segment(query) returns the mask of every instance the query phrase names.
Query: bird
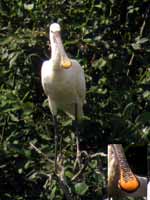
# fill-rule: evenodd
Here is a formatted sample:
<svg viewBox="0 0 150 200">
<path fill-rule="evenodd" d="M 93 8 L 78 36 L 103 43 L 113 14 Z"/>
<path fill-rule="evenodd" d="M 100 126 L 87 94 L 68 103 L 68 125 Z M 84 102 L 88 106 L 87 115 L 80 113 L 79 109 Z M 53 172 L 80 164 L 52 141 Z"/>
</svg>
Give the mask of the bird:
<svg viewBox="0 0 150 200">
<path fill-rule="evenodd" d="M 150 180 L 148 181 L 147 190 L 147 200 L 150 200 Z"/>
<path fill-rule="evenodd" d="M 77 157 L 79 158 L 80 154 L 79 145 L 79 137 L 78 122 L 83 116 L 83 105 L 85 101 L 86 89 L 85 76 L 84 71 L 78 61 L 74 59 L 70 59 L 65 51 L 61 37 L 61 26 L 57 23 L 52 23 L 49 28 L 49 36 L 51 48 L 51 58 L 43 62 L 41 72 L 41 80 L 43 89 L 48 99 L 49 107 L 53 117 L 54 128 L 55 138 L 55 166 L 57 163 L 57 152 L 58 140 L 57 115 L 59 110 L 63 110 L 75 123 L 76 127 L 75 131 L 77 147 Z"/>
<path fill-rule="evenodd" d="M 133 197 L 145 197 L 147 194 L 147 178 L 145 177 L 139 176 L 134 174 L 131 169 L 127 161 L 124 153 L 123 148 L 121 144 L 112 144 L 108 145 L 108 193 L 110 197 L 126 197 L 124 196 Z"/>
</svg>

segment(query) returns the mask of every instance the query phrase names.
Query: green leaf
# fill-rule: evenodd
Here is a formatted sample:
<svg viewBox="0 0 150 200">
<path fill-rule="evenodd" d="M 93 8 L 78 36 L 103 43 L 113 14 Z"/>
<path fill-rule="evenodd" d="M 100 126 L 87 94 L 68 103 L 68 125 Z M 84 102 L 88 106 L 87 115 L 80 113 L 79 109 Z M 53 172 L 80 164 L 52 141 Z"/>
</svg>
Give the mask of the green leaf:
<svg viewBox="0 0 150 200">
<path fill-rule="evenodd" d="M 137 43 L 142 44 L 148 42 L 150 40 L 147 38 L 142 38 L 138 40 Z"/>
<path fill-rule="evenodd" d="M 12 121 L 17 122 L 20 120 L 12 113 L 9 113 L 9 117 L 10 116 Z"/>
<path fill-rule="evenodd" d="M 141 47 L 140 43 L 132 43 L 131 46 L 132 46 L 134 50 L 140 50 L 141 48 Z"/>
<path fill-rule="evenodd" d="M 29 11 L 33 10 L 34 6 L 33 2 L 32 4 L 26 4 L 25 2 L 24 6 L 24 10 L 25 9 Z"/>
<path fill-rule="evenodd" d="M 33 107 L 33 103 L 31 102 L 25 102 L 27 103 L 23 103 L 22 106 L 21 106 L 24 112 L 24 116 L 29 116 L 32 112 Z"/>
<path fill-rule="evenodd" d="M 14 66 L 16 63 L 17 58 L 18 58 L 21 53 L 22 52 L 15 52 L 11 59 L 10 60 L 9 66 L 10 68 Z"/>
<path fill-rule="evenodd" d="M 102 69 L 105 65 L 106 67 L 107 61 L 103 58 L 99 58 L 101 59 L 96 60 L 94 64 L 94 67 L 99 67 L 97 68 Z"/>
<path fill-rule="evenodd" d="M 143 93 L 143 97 L 146 99 L 150 99 L 150 91 L 146 90 L 148 91 L 146 91 Z"/>
<path fill-rule="evenodd" d="M 140 115 L 136 118 L 136 123 L 142 123 L 149 122 L 150 120 L 150 112 L 146 112 L 146 111 Z"/>
<path fill-rule="evenodd" d="M 55 197 L 56 189 L 58 188 L 54 187 L 51 192 L 50 196 L 50 200 L 53 200 Z"/>
<path fill-rule="evenodd" d="M 77 183 L 75 186 L 75 191 L 77 194 L 82 196 L 83 195 L 87 192 L 89 187 L 88 186 L 85 182 L 79 182 L 81 183 Z"/>
<path fill-rule="evenodd" d="M 132 113 L 134 108 L 135 108 L 135 106 L 133 102 L 130 102 L 130 103 L 126 105 L 123 111 L 123 116 L 128 117 L 130 117 Z"/>
<path fill-rule="evenodd" d="M 65 176 L 71 179 L 73 177 L 73 173 L 71 171 L 67 170 L 65 173 Z"/>
</svg>

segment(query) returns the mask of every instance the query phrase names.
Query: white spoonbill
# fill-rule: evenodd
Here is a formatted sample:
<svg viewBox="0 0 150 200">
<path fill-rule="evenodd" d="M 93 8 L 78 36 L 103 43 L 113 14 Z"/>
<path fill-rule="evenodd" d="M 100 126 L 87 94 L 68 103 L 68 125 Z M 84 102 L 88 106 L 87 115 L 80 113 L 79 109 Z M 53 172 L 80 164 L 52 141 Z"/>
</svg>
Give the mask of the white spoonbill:
<svg viewBox="0 0 150 200">
<path fill-rule="evenodd" d="M 148 181 L 147 190 L 147 200 L 150 200 L 150 180 Z"/>
<path fill-rule="evenodd" d="M 54 23 L 50 25 L 49 33 L 51 48 L 51 59 L 44 62 L 42 66 L 41 75 L 42 85 L 45 93 L 48 98 L 49 107 L 51 112 L 53 116 L 55 133 L 55 165 L 56 167 L 57 151 L 58 140 L 57 125 L 57 113 L 59 109 L 63 110 L 66 113 L 73 119 L 77 122 L 78 119 L 82 117 L 83 113 L 83 104 L 85 100 L 85 95 L 86 91 L 84 71 L 80 65 L 76 60 L 68 58 L 63 45 L 61 38 L 61 33 L 60 35 L 61 29 L 59 23 Z M 79 157 L 79 151 L 78 130 L 76 126 L 77 151 L 77 157 Z"/>
<path fill-rule="evenodd" d="M 147 194 L 147 178 L 135 175 L 130 168 L 125 156 L 122 145 L 120 144 L 110 144 L 112 145 L 108 145 L 108 192 L 110 197 L 122 196 L 141 197 L 145 197 Z"/>
</svg>

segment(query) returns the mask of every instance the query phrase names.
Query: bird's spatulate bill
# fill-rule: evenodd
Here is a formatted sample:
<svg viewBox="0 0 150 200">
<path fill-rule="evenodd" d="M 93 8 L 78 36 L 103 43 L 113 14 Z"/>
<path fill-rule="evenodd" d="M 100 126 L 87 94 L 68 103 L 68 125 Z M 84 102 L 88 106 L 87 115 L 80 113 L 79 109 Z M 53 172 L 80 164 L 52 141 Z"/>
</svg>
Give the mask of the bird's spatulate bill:
<svg viewBox="0 0 150 200">
<path fill-rule="evenodd" d="M 120 178 L 118 182 L 118 187 L 126 192 L 130 193 L 135 191 L 139 188 L 140 184 L 140 183 L 138 179 L 134 174 L 130 168 L 126 159 L 126 157 L 124 153 L 123 148 L 121 144 L 113 144 L 113 148 L 115 153 L 118 160 L 120 171 Z"/>
<path fill-rule="evenodd" d="M 72 64 L 70 59 L 66 57 L 63 56 L 61 60 L 61 64 L 63 68 L 67 69 L 71 67 Z"/>
<path fill-rule="evenodd" d="M 137 178 L 134 174 L 131 175 L 132 172 L 130 172 L 130 177 L 125 177 L 129 175 L 127 173 L 125 176 L 124 172 L 125 173 L 121 168 L 120 175 L 121 173 L 120 178 L 120 179 L 118 184 L 119 188 L 125 191 L 126 192 L 131 193 L 135 191 L 139 188 L 140 184 Z"/>
<path fill-rule="evenodd" d="M 61 37 L 59 32 L 56 32 L 55 34 L 55 38 L 59 49 L 60 51 L 61 56 L 60 54 L 61 58 L 61 64 L 62 68 L 68 69 L 69 68 L 72 66 L 72 62 L 71 61 L 68 57 L 64 49 L 62 42 Z"/>
</svg>

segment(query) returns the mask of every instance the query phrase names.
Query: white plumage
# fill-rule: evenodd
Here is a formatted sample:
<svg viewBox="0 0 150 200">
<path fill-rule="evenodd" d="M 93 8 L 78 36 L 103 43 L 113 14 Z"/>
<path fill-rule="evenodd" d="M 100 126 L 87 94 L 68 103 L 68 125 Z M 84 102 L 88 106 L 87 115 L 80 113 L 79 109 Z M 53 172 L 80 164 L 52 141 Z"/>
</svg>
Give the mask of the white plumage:
<svg viewBox="0 0 150 200">
<path fill-rule="evenodd" d="M 150 182 L 149 180 L 147 187 L 147 200 L 150 200 Z"/>
<path fill-rule="evenodd" d="M 85 81 L 84 72 L 79 63 L 75 60 L 69 59 L 65 51 L 61 40 L 60 31 L 61 30 L 59 24 L 55 23 L 50 26 L 50 32 L 51 54 L 51 59 L 46 61 L 43 63 L 41 72 L 42 84 L 45 94 L 47 95 L 50 109 L 54 117 L 56 115 L 58 110 L 61 109 L 68 114 L 73 118 L 75 117 L 75 104 L 77 107 L 77 112 L 78 118 L 82 117 L 83 113 L 83 105 L 85 98 L 85 90 L 86 92 Z"/>
</svg>

